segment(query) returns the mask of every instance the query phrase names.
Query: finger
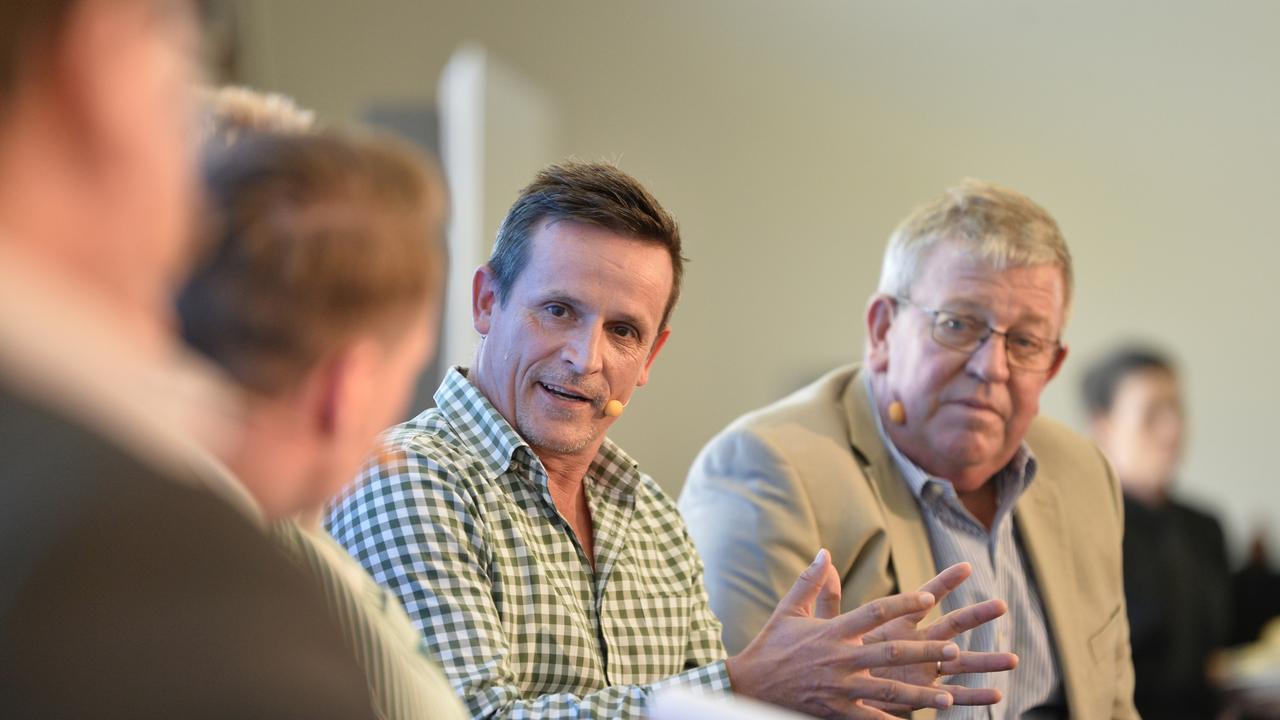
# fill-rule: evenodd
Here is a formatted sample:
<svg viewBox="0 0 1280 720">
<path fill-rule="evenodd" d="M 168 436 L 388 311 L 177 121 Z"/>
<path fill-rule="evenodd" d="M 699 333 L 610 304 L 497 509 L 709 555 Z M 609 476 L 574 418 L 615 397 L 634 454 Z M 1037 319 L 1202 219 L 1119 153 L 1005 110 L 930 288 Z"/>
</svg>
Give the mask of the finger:
<svg viewBox="0 0 1280 720">
<path fill-rule="evenodd" d="M 938 663 L 958 659 L 960 653 L 958 648 L 954 643 L 935 641 L 887 641 L 869 645 L 853 646 L 842 660 L 851 665 L 851 669 L 874 669 L 926 663 L 932 666 Z"/>
<path fill-rule="evenodd" d="M 970 688 L 954 685 L 943 685 L 944 689 L 951 694 L 954 704 L 970 706 L 983 705 L 990 705 L 1000 702 L 1002 695 L 999 690 L 992 688 Z"/>
<path fill-rule="evenodd" d="M 925 610 L 903 616 L 890 621 L 865 633 L 862 637 L 864 644 L 876 643 L 893 639 L 919 638 L 923 639 L 922 630 L 918 630 L 918 621 L 929 611 Z"/>
<path fill-rule="evenodd" d="M 915 709 L 905 705 L 893 703 L 884 703 L 872 700 L 862 701 L 863 705 L 874 708 L 888 714 L 892 717 L 901 718 Z"/>
<path fill-rule="evenodd" d="M 817 554 L 809 566 L 803 571 L 786 595 L 778 605 L 775 612 L 787 615 L 808 617 L 812 615 L 814 604 L 827 580 L 827 569 L 831 568 L 829 552 L 824 547 Z"/>
<path fill-rule="evenodd" d="M 902 716 L 891 714 L 895 712 L 904 714 L 912 709 L 902 706 L 884 706 L 888 708 L 898 707 L 902 710 L 887 710 L 874 703 L 865 702 L 854 704 L 844 716 L 853 720 L 896 720 Z"/>
<path fill-rule="evenodd" d="M 829 619 L 837 617 L 841 611 L 841 588 L 839 572 L 829 561 L 826 565 L 826 570 L 816 602 L 815 616 L 822 619 Z"/>
<path fill-rule="evenodd" d="M 1009 606 L 1002 600 L 994 599 L 967 606 L 950 612 L 925 629 L 925 638 L 935 640 L 948 640 L 1002 616 L 1007 612 Z"/>
<path fill-rule="evenodd" d="M 867 704 L 873 703 L 885 706 L 902 706 L 908 709 L 930 708 L 941 709 L 949 707 L 954 703 L 950 693 L 934 686 L 921 686 L 860 674 L 852 678 L 849 684 L 850 696 Z"/>
<path fill-rule="evenodd" d="M 935 603 L 934 597 L 929 593 L 916 592 L 898 594 L 871 601 L 835 619 L 839 632 L 859 636 L 896 618 L 931 608 Z"/>
<path fill-rule="evenodd" d="M 962 652 L 957 659 L 950 661 L 944 661 L 941 666 L 942 675 L 957 675 L 969 673 L 982 673 L 1007 671 L 1016 668 L 1018 663 L 1018 656 L 1012 653 L 994 652 Z"/>
<path fill-rule="evenodd" d="M 967 579 L 972 574 L 972 567 L 967 561 L 949 566 L 918 589 L 922 592 L 929 592 L 935 596 L 936 602 L 941 603 L 943 599 Z"/>
<path fill-rule="evenodd" d="M 958 563 L 950 566 L 920 587 L 918 592 L 927 592 L 935 596 L 935 604 L 941 603 L 943 599 L 970 576 L 973 567 L 968 563 Z M 919 623 L 928 613 L 928 609 L 909 614 L 903 618 L 901 622 Z"/>
</svg>

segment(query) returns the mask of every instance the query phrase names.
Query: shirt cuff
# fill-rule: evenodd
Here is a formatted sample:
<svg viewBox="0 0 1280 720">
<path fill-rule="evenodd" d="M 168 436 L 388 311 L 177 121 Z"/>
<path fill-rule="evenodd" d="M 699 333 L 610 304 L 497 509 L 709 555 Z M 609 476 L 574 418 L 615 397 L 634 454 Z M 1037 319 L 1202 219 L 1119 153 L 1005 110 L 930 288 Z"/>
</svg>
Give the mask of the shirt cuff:
<svg viewBox="0 0 1280 720">
<path fill-rule="evenodd" d="M 725 660 L 719 660 L 712 663 L 655 682 L 650 684 L 651 690 L 655 692 L 669 687 L 679 686 L 710 694 L 731 694 L 731 686 Z"/>
</svg>

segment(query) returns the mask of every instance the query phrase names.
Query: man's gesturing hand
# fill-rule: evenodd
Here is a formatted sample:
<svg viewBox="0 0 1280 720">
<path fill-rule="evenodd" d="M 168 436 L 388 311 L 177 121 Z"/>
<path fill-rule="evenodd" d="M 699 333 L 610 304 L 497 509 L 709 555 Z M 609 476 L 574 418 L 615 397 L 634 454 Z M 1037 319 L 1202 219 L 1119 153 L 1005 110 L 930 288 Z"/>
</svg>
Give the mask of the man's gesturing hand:
<svg viewBox="0 0 1280 720">
<path fill-rule="evenodd" d="M 954 610 L 927 626 L 919 625 L 929 611 L 924 610 L 902 616 L 881 625 L 862 636 L 865 644 L 889 641 L 918 640 L 949 641 L 961 634 L 1004 615 L 1008 609 L 1003 600 L 993 599 Z M 942 662 L 874 668 L 872 675 L 916 685 L 938 684 L 942 676 L 970 673 L 983 673 L 1012 670 L 1017 664 L 1017 656 L 1011 653 L 965 651 L 954 659 Z M 944 570 L 920 588 L 920 592 L 933 595 L 938 603 L 970 576 L 972 567 L 966 563 L 959 563 Z M 1000 701 L 1001 693 L 993 688 L 969 688 L 956 685 L 939 685 L 951 695 L 956 705 L 989 705 Z M 895 712 L 910 709 L 899 703 L 876 705 L 881 708 Z"/>
<path fill-rule="evenodd" d="M 959 648 L 951 642 L 929 639 L 887 639 L 867 645 L 863 637 L 897 618 L 918 614 L 922 617 L 937 601 L 931 592 L 905 593 L 875 600 L 840 616 L 840 580 L 824 548 L 779 604 L 763 629 L 744 651 L 726 661 L 734 692 L 822 718 L 890 718 L 884 712 L 863 702 L 870 701 L 890 707 L 947 708 L 954 702 L 949 692 L 933 686 L 934 676 L 919 684 L 872 676 L 869 669 L 926 664 L 931 667 L 960 658 Z"/>
</svg>

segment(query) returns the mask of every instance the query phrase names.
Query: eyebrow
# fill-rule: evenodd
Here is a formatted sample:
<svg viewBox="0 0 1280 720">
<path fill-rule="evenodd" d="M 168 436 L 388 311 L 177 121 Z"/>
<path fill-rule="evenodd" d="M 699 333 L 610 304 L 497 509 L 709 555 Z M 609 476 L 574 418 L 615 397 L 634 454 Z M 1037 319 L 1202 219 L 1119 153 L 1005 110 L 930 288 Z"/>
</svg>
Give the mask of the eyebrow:
<svg viewBox="0 0 1280 720">
<path fill-rule="evenodd" d="M 980 315 L 989 313 L 987 307 L 979 303 L 963 299 L 959 299 L 945 302 L 940 309 L 951 313 L 971 313 L 975 315 Z M 1052 324 L 1049 319 L 1040 315 L 1032 315 L 1016 321 L 1010 325 L 1010 329 L 1015 328 L 1025 329 L 1028 325 L 1037 330 L 1051 330 Z"/>
</svg>

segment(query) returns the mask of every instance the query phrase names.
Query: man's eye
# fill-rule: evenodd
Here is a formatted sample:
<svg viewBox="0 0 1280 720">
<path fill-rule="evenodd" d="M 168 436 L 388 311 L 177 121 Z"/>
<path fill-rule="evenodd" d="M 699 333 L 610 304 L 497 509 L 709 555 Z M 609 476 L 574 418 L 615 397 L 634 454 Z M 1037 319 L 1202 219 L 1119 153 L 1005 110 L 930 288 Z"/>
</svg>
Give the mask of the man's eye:
<svg viewBox="0 0 1280 720">
<path fill-rule="evenodd" d="M 634 328 L 624 325 L 616 325 L 611 330 L 615 336 L 622 338 L 631 339 L 639 336 L 638 335 Z"/>
<path fill-rule="evenodd" d="M 569 312 L 568 308 L 562 304 L 552 303 L 544 307 L 545 311 L 554 317 L 561 318 L 568 316 Z"/>
<path fill-rule="evenodd" d="M 1011 346 L 1020 350 L 1030 353 L 1034 353 L 1040 351 L 1045 343 L 1037 337 L 1020 333 L 1008 334 L 1008 341 Z"/>
<path fill-rule="evenodd" d="M 978 322 L 972 319 L 961 316 L 944 315 L 940 315 L 938 319 L 938 323 L 942 329 L 952 333 L 965 334 L 976 332 L 980 326 Z"/>
</svg>

